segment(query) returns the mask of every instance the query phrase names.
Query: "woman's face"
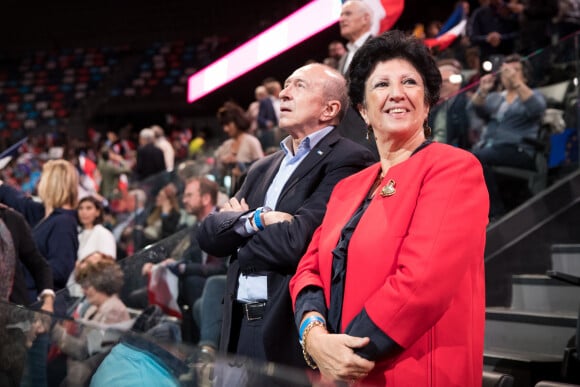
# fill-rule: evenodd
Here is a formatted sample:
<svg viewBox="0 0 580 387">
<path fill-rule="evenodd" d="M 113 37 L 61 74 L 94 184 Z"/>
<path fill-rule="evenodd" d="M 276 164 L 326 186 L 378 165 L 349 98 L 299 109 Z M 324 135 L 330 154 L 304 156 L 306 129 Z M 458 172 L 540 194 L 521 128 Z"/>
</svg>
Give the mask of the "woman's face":
<svg viewBox="0 0 580 387">
<path fill-rule="evenodd" d="M 237 127 L 234 122 L 229 122 L 231 123 L 224 124 L 223 127 L 224 132 L 230 137 L 234 137 L 238 132 Z"/>
<path fill-rule="evenodd" d="M 96 218 L 100 215 L 100 211 L 92 202 L 88 201 L 84 201 L 79 204 L 78 210 L 78 214 L 79 220 L 82 226 L 85 227 L 89 226 L 93 226 Z"/>
<path fill-rule="evenodd" d="M 82 285 L 82 290 L 88 302 L 93 305 L 100 306 L 100 296 L 96 289 L 91 285 Z"/>
<path fill-rule="evenodd" d="M 430 111 L 425 99 L 425 87 L 421 75 L 411 63 L 403 59 L 391 59 L 386 61 L 378 63 L 365 82 L 365 100 L 364 105 L 361 109 L 361 113 L 367 124 L 371 125 L 377 139 L 403 139 L 412 137 L 419 131 L 423 132 L 423 125 Z"/>
<path fill-rule="evenodd" d="M 166 194 L 163 190 L 161 190 L 156 197 L 156 205 L 159 206 L 160 206 L 167 201 L 168 198 Z"/>
</svg>

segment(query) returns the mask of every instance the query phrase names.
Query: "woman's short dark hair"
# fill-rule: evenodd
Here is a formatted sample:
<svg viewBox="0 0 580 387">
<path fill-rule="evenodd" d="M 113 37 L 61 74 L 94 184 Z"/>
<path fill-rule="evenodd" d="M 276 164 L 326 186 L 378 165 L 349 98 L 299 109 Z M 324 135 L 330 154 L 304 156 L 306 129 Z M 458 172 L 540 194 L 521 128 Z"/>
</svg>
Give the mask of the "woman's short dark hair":
<svg viewBox="0 0 580 387">
<path fill-rule="evenodd" d="M 412 36 L 405 35 L 402 31 L 391 30 L 367 41 L 354 55 L 347 74 L 349 85 L 349 96 L 354 107 L 364 103 L 365 83 L 368 78 L 379 62 L 383 62 L 393 59 L 403 59 L 411 63 L 421 75 L 425 86 L 425 101 L 431 108 L 438 102 L 442 79 L 434 59 L 422 41 Z"/>
<path fill-rule="evenodd" d="M 113 260 L 107 259 L 103 259 L 98 261 L 88 263 L 85 265 L 81 265 L 75 272 L 75 280 L 83 287 L 93 286 L 95 290 L 110 296 L 117 294 L 122 290 L 124 277 L 123 272 L 119 265 Z"/>
<path fill-rule="evenodd" d="M 104 207 L 101 201 L 96 198 L 93 196 L 86 196 L 79 200 L 78 207 L 84 202 L 89 202 L 93 204 L 99 212 L 99 215 L 95 218 L 93 226 L 98 224 L 102 224 L 104 220 Z M 78 215 L 77 213 L 77 217 L 78 219 Z M 79 223 L 80 225 L 80 221 L 79 219 Z"/>
<path fill-rule="evenodd" d="M 249 129 L 251 123 L 246 114 L 246 113 L 240 106 L 233 102 L 227 102 L 218 110 L 217 117 L 219 122 L 222 126 L 233 122 L 236 126 L 238 130 L 245 132 Z"/>
<path fill-rule="evenodd" d="M 526 84 L 531 82 L 531 66 L 528 60 L 520 55 L 516 53 L 515 54 L 511 54 L 507 56 L 504 58 L 502 63 L 519 63 L 521 64 L 522 74 L 525 79 Z"/>
</svg>

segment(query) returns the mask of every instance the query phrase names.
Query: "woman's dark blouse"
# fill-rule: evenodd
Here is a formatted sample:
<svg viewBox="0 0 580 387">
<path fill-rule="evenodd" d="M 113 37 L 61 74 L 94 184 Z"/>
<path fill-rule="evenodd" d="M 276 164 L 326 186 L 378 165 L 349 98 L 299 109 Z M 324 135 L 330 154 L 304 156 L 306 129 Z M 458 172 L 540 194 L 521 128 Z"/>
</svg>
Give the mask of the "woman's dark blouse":
<svg viewBox="0 0 580 387">
<path fill-rule="evenodd" d="M 74 268 L 78 249 L 78 238 L 76 210 L 70 210 L 59 208 L 55 209 L 46 219 L 44 204 L 36 202 L 10 186 L 3 183 L 0 187 L 0 201 L 8 206 L 21 213 L 32 228 L 32 238 L 41 255 L 45 257 L 52 269 L 54 290 L 57 291 L 66 287 L 67 280 Z M 36 295 L 36 287 L 32 278 L 28 273 L 27 278 L 28 289 Z"/>
</svg>

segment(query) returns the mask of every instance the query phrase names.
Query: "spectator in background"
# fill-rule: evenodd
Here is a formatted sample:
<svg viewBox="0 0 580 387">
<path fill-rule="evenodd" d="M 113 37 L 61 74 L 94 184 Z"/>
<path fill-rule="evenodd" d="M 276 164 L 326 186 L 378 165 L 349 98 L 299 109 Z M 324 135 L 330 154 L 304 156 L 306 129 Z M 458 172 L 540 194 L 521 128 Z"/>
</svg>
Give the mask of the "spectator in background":
<svg viewBox="0 0 580 387">
<path fill-rule="evenodd" d="M 489 74 L 482 77 L 478 90 L 472 97 L 471 102 L 476 114 L 488 124 L 481 141 L 475 148 L 473 152 L 483 165 L 484 173 L 490 197 L 490 218 L 495 218 L 502 215 L 505 211 L 492 168 L 499 165 L 530 169 L 535 169 L 533 146 L 525 143 L 524 138 L 536 139 L 540 126 L 541 118 L 546 108 L 546 103 L 542 95 L 528 86 L 529 72 L 529 64 L 516 53 L 505 58 L 500 70 L 500 78 L 501 84 L 505 90 L 500 92 L 492 92 L 495 81 L 495 75 Z"/>
<path fill-rule="evenodd" d="M 467 110 L 468 98 L 466 93 L 459 93 L 462 85 L 461 65 L 456 59 L 445 59 L 437 61 L 437 65 L 442 77 L 442 82 L 439 101 L 431 110 L 429 116 L 429 125 L 432 129 L 434 141 L 453 145 L 465 149 L 470 148 L 469 134 L 471 127 L 469 113 Z"/>
<path fill-rule="evenodd" d="M 507 5 L 513 12 L 520 15 L 520 45 L 518 52 L 523 55 L 529 55 L 540 49 L 546 48 L 545 51 L 533 57 L 533 79 L 529 79 L 536 85 L 540 84 L 544 85 L 549 82 L 551 62 L 551 40 L 554 28 L 552 21 L 558 14 L 558 3 L 554 0 L 522 0 L 522 4 L 516 3 Z"/>
<path fill-rule="evenodd" d="M 143 190 L 135 189 L 128 192 L 123 198 L 125 205 L 125 212 L 118 215 L 118 221 L 113 230 L 113 234 L 117 243 L 118 249 L 117 257 L 124 257 L 132 254 L 145 246 L 145 239 L 143 230 L 146 225 L 147 215 L 145 208 L 147 196 Z"/>
<path fill-rule="evenodd" d="M 339 62 L 342 57 L 346 54 L 346 49 L 344 45 L 341 41 L 335 40 L 330 42 L 328 48 L 328 57 L 324 59 L 323 63 L 326 65 L 331 67 L 335 69 L 339 69 Z"/>
<path fill-rule="evenodd" d="M 101 195 L 108 200 L 110 200 L 118 190 L 120 175 L 131 173 L 131 168 L 127 161 L 121 156 L 112 150 L 107 148 L 102 151 L 98 161 L 97 166 L 101 175 L 100 192 Z"/>
<path fill-rule="evenodd" d="M 177 231 L 181 215 L 177 195 L 177 189 L 173 183 L 169 183 L 159 191 L 156 197 L 155 206 L 147 218 L 146 225 L 143 231 L 146 239 L 146 244 L 154 243 L 171 235 Z"/>
<path fill-rule="evenodd" d="M 64 289 L 75 264 L 78 248 L 76 209 L 78 194 L 79 179 L 77 170 L 70 162 L 61 159 L 48 161 L 44 165 L 38 188 L 38 195 L 42 202 L 37 202 L 26 196 L 14 188 L 0 182 L 0 201 L 13 208 L 22 214 L 32 228 L 33 240 L 41 255 L 46 258 L 51 268 L 53 276 L 53 287 L 55 291 Z M 27 361 L 27 371 L 25 375 L 25 385 L 47 385 L 47 357 L 49 342 L 47 335 L 39 335 L 30 349 Z M 27 271 L 26 278 L 29 295 L 29 303 L 36 299 L 38 286 Z M 56 302 L 55 311 L 62 315 L 66 312 L 66 305 Z"/>
<path fill-rule="evenodd" d="M 425 29 L 425 39 L 434 38 L 438 35 L 441 28 L 442 24 L 441 22 L 437 20 L 433 20 L 428 23 Z"/>
<path fill-rule="evenodd" d="M 520 15 L 520 54 L 527 55 L 538 49 L 546 47 L 551 44 L 551 36 L 553 32 L 552 21 L 558 14 L 559 9 L 557 1 L 551 0 L 522 0 L 522 3 L 508 3 L 507 5 L 513 13 Z"/>
<path fill-rule="evenodd" d="M 267 78 L 262 82 L 268 93 L 268 97 L 260 101 L 258 117 L 258 136 L 263 150 L 268 151 L 268 148 L 276 146 L 276 133 L 278 129 L 279 112 L 280 104 L 279 95 L 281 88 L 280 82 L 273 78 Z"/>
<path fill-rule="evenodd" d="M 350 0 L 343 3 L 339 22 L 340 32 L 342 37 L 348 40 L 347 46 L 348 50 L 340 60 L 338 70 L 343 74 L 345 74 L 352 59 L 358 49 L 367 41 L 372 37 L 372 27 L 373 13 L 369 5 L 360 0 Z M 338 130 L 341 135 L 354 141 L 368 148 L 374 154 L 377 161 L 379 157 L 374 136 L 369 135 L 367 126 L 357 112 L 350 106 L 342 108 L 347 110 L 345 115 L 338 125 Z"/>
<path fill-rule="evenodd" d="M 91 258 L 79 264 L 75 270 L 75 279 L 81 286 L 85 297 L 88 302 L 88 306 L 80 317 L 80 321 L 100 324 L 96 327 L 83 326 L 79 335 L 69 334 L 63 325 L 57 324 L 53 327 L 52 334 L 53 340 L 61 351 L 67 355 L 67 374 L 63 384 L 67 386 L 83 386 L 87 384 L 93 372 L 104 357 L 107 347 L 111 345 L 110 338 L 105 339 L 107 325 L 118 323 L 130 320 L 128 310 L 118 296 L 123 284 L 123 271 L 113 259 L 99 259 L 95 261 Z M 98 341 L 95 336 L 100 336 Z"/>
<path fill-rule="evenodd" d="M 250 127 L 248 130 L 248 134 L 256 135 L 258 127 L 258 118 L 260 106 L 261 101 L 268 97 L 268 93 L 266 89 L 263 85 L 261 85 L 255 88 L 255 100 L 249 106 L 246 112 L 247 116 L 250 121 Z"/>
<path fill-rule="evenodd" d="M 128 134 L 131 130 L 131 126 L 120 129 L 121 137 L 114 131 L 112 130 L 107 131 L 105 145 L 106 148 L 111 150 L 125 159 L 130 159 L 132 156 L 134 145 L 127 138 Z"/>
<path fill-rule="evenodd" d="M 196 217 L 196 222 L 192 228 L 186 241 L 188 245 L 179 259 L 169 258 L 159 263 L 169 268 L 179 277 L 179 290 L 178 301 L 182 314 L 182 336 L 184 341 L 193 343 L 197 342 L 199 335 L 199 327 L 193 322 L 193 304 L 200 298 L 207 278 L 214 275 L 225 273 L 225 259 L 209 255 L 201 249 L 195 237 L 200 222 L 217 209 L 218 184 L 204 177 L 193 177 L 187 180 L 183 197 L 183 203 L 187 211 Z M 146 275 L 150 274 L 154 264 L 147 263 L 143 266 L 142 273 Z"/>
<path fill-rule="evenodd" d="M 206 143 L 206 131 L 197 129 L 199 130 L 194 130 L 194 134 L 193 138 L 188 145 L 188 153 L 189 157 L 194 158 L 203 155 L 205 143 Z"/>
<path fill-rule="evenodd" d="M 158 125 L 154 125 L 150 128 L 153 130 L 155 138 L 155 144 L 163 153 L 166 169 L 169 172 L 173 171 L 174 167 L 175 159 L 175 150 L 173 146 L 170 141 L 166 137 L 163 128 Z"/>
<path fill-rule="evenodd" d="M 508 6 L 508 4 L 501 0 L 490 0 L 489 3 L 481 6 L 474 11 L 468 24 L 467 31 L 471 43 L 479 47 L 481 61 L 489 60 L 491 55 L 507 55 L 515 52 L 515 43 L 519 35 L 519 15 L 512 11 L 513 5 Z"/>
<path fill-rule="evenodd" d="M 76 210 L 78 191 L 78 173 L 73 165 L 69 161 L 62 160 L 51 160 L 44 164 L 42 173 L 38 188 L 38 194 L 43 203 L 38 203 L 15 189 L 0 182 L 0 202 L 4 203 L 22 214 L 32 228 L 34 242 L 42 256 L 46 258 L 50 265 L 53 275 L 54 289 L 59 290 L 65 288 L 68 279 L 74 268 L 78 250 L 77 221 Z M 30 302 L 36 298 L 36 287 L 30 277 L 27 282 L 30 293 Z"/>
<path fill-rule="evenodd" d="M 94 252 L 99 251 L 110 256 L 115 260 L 117 253 L 117 246 L 113 233 L 102 225 L 104 217 L 104 210 L 102 202 L 92 196 L 87 196 L 79 201 L 77 212 L 78 219 L 81 230 L 78 235 L 79 245 L 77 256 L 77 263 L 81 261 Z M 68 278 L 67 287 L 70 295 L 74 297 L 82 297 L 82 291 L 74 279 L 74 273 Z"/>
<path fill-rule="evenodd" d="M 559 8 L 557 19 L 558 36 L 561 39 L 579 30 L 580 30 L 580 0 L 558 0 Z M 571 58 L 574 56 L 570 49 L 566 54 Z"/>
<path fill-rule="evenodd" d="M 49 264 L 39 252 L 33 240 L 30 228 L 24 219 L 22 215 L 0 203 L 0 279 L 0 301 L 8 301 L 20 305 L 28 305 L 32 301 L 28 298 L 28 293 L 21 264 L 25 267 L 32 276 L 43 303 L 41 309 L 53 313 L 54 296 L 52 274 Z"/>
<path fill-rule="evenodd" d="M 137 181 L 143 181 L 149 177 L 165 171 L 166 169 L 165 161 L 163 152 L 155 144 L 155 135 L 153 130 L 149 128 L 141 129 L 139 136 L 139 141 L 140 145 L 137 151 L 136 165 L 135 165 L 134 170 Z"/>
<path fill-rule="evenodd" d="M 247 133 L 250 123 L 241 107 L 232 102 L 227 102 L 218 111 L 217 115 L 218 121 L 229 138 L 221 144 L 219 148 L 215 151 L 215 156 L 220 166 L 224 176 L 231 176 L 231 184 L 230 188 L 232 191 L 239 187 L 240 182 L 248 167 L 255 161 L 263 157 L 264 155 L 260 142 L 257 138 Z"/>
<path fill-rule="evenodd" d="M 373 12 L 369 5 L 360 0 L 348 0 L 343 4 L 339 21 L 340 33 L 343 38 L 347 39 L 347 51 L 339 61 L 338 70 L 345 75 L 354 55 L 359 48 L 368 40 L 372 37 L 372 33 L 371 29 L 373 20 Z"/>
</svg>

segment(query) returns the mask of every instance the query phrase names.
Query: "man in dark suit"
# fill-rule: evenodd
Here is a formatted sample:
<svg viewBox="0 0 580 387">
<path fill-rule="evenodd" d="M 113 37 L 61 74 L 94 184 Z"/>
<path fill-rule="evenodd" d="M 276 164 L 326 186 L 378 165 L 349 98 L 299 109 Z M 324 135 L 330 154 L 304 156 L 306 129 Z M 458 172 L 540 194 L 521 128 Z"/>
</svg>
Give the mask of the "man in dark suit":
<svg viewBox="0 0 580 387">
<path fill-rule="evenodd" d="M 136 159 L 135 172 L 137 180 L 141 181 L 151 176 L 165 171 L 166 169 L 163 153 L 154 143 L 155 139 L 154 130 L 147 128 L 141 130 L 139 137 L 140 146 L 137 151 Z"/>
<path fill-rule="evenodd" d="M 357 0 L 349 0 L 344 3 L 342 7 L 339 22 L 341 36 L 347 40 L 347 52 L 339 59 L 338 68 L 343 74 L 347 74 L 348 67 L 356 51 L 367 41 L 373 36 L 371 32 L 373 17 L 373 12 L 369 5 L 363 1 Z M 360 116 L 356 111 L 354 106 L 346 110 L 344 118 L 338 126 L 339 134 L 369 148 L 373 153 L 377 162 L 379 158 L 374 137 L 368 130 L 366 125 Z"/>
<path fill-rule="evenodd" d="M 280 95 L 280 126 L 291 134 L 283 142 L 283 149 L 255 163 L 251 168 L 241 189 L 224 207 L 221 212 L 208 216 L 202 224 L 198 233 L 198 240 L 202 249 L 216 256 L 232 255 L 228 270 L 223 322 L 220 346 L 222 351 L 232 352 L 252 358 L 297 366 L 306 366 L 298 340 L 298 333 L 293 325 L 293 314 L 289 296 L 288 283 L 316 228 L 322 220 L 326 209 L 326 203 L 335 184 L 343 178 L 371 164 L 373 155 L 366 149 L 340 136 L 335 127 L 343 115 L 342 107 L 348 105 L 345 79 L 335 70 L 321 64 L 311 64 L 298 69 L 288 78 Z"/>
</svg>

